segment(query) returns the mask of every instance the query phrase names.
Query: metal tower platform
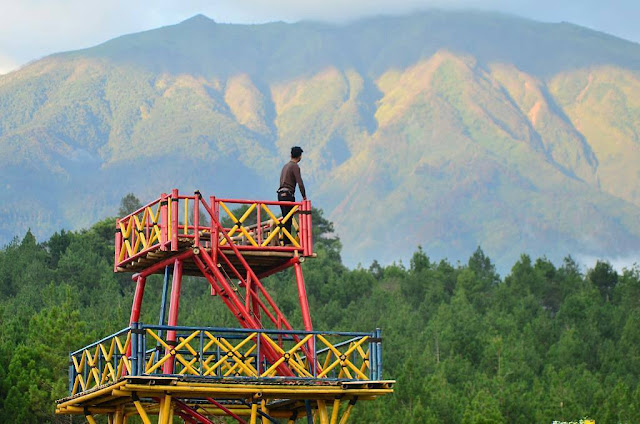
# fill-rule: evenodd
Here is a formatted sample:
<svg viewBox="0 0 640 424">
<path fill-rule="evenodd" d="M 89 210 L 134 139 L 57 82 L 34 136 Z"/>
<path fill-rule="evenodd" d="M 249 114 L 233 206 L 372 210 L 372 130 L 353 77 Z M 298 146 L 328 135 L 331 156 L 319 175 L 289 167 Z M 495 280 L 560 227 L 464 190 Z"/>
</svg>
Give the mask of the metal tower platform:
<svg viewBox="0 0 640 424">
<path fill-rule="evenodd" d="M 199 192 L 189 196 L 180 195 L 175 189 L 129 215 L 116 221 L 114 272 L 132 272 L 136 286 L 129 327 L 70 354 L 69 397 L 57 401 L 56 414 L 83 414 L 89 423 L 95 423 L 95 415 L 106 415 L 110 423 L 125 423 L 130 416 L 137 416 L 145 423 L 173 423 L 175 418 L 187 423 L 213 423 L 216 416 L 227 416 L 241 423 L 295 422 L 299 419 L 326 424 L 346 423 L 356 402 L 373 399 L 392 392 L 393 381 L 382 380 L 382 342 L 380 329 L 370 333 L 313 331 L 301 265 L 305 258 L 313 257 L 311 202 L 279 202 L 211 198 L 205 200 Z M 212 295 L 218 296 L 235 316 L 242 328 L 188 327 L 177 325 L 182 275 L 200 276 L 209 283 Z M 262 278 L 290 267 L 294 268 L 304 330 L 294 330 L 261 282 Z M 146 280 L 151 274 L 165 274 L 159 326 L 139 322 Z M 165 311 L 170 269 L 172 274 L 168 318 Z"/>
</svg>

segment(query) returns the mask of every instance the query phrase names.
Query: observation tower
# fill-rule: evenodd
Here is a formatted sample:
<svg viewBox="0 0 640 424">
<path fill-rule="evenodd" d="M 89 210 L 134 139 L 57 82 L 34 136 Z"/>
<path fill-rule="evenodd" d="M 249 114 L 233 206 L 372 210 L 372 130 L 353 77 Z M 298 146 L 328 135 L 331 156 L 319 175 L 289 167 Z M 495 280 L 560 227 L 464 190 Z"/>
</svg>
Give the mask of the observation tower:
<svg viewBox="0 0 640 424">
<path fill-rule="evenodd" d="M 130 272 L 136 285 L 129 326 L 69 354 L 69 396 L 56 402 L 56 414 L 83 415 L 90 424 L 96 423 L 96 416 L 106 416 L 109 423 L 123 424 L 134 415 L 144 423 L 214 423 L 227 416 L 227 422 L 252 423 L 295 423 L 346 424 L 355 404 L 392 393 L 394 381 L 382 379 L 382 340 L 379 328 L 369 333 L 313 331 L 301 263 L 313 256 L 311 201 L 288 202 L 206 198 L 199 192 L 184 196 L 175 189 L 116 222 L 114 272 Z M 222 301 L 238 321 L 238 328 L 220 328 L 211 321 L 197 327 L 180 325 L 178 319 L 183 275 L 196 276 L 211 288 L 212 301 Z M 294 330 L 263 284 L 264 278 L 293 266 L 304 330 Z M 145 290 L 162 290 L 158 324 L 139 322 Z M 163 287 L 146 286 L 147 277 L 153 274 L 165 275 Z M 280 204 L 294 207 L 286 216 L 279 216 Z M 285 227 L 292 223 L 291 234 Z"/>
</svg>

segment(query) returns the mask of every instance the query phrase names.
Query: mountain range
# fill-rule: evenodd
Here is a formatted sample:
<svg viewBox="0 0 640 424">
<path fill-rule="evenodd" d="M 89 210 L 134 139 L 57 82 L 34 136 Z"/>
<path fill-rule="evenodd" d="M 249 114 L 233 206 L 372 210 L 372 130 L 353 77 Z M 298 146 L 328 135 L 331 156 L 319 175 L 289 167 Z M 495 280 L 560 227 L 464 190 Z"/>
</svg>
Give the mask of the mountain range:
<svg viewBox="0 0 640 424">
<path fill-rule="evenodd" d="M 376 17 L 341 25 L 309 22 L 250 25 L 219 24 L 201 14 L 173 26 L 122 36 L 91 48 L 48 56 L 0 78 L 0 183 L 6 197 L 0 206 L 0 242 L 6 243 L 29 228 L 41 239 L 62 228 L 78 229 L 117 212 L 121 197 L 131 191 L 144 202 L 174 188 L 225 197 L 274 199 L 280 171 L 293 144 L 305 148 L 301 166 L 310 199 L 334 222 L 347 264 L 406 260 L 419 245 L 433 258 L 464 259 L 480 245 L 505 273 L 522 252 L 559 261 L 565 256 L 639 257 L 640 241 L 640 45 L 568 23 L 543 23 L 498 13 L 434 10 L 405 16 Z"/>
</svg>

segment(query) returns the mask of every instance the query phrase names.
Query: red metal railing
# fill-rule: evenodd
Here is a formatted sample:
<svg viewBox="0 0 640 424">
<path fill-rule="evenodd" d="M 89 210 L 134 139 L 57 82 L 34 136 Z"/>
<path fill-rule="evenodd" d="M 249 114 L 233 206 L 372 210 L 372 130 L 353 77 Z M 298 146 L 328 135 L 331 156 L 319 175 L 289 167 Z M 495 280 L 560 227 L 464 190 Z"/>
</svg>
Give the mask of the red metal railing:
<svg viewBox="0 0 640 424">
<path fill-rule="evenodd" d="M 182 195 L 175 189 L 169 194 L 163 193 L 160 197 L 130 214 L 116 221 L 115 252 L 115 270 L 154 250 L 171 251 L 179 251 L 182 241 L 203 248 L 211 248 L 215 257 L 218 250 L 297 251 L 300 256 L 309 256 L 313 255 L 312 240 L 311 203 L 307 200 L 297 202 L 263 201 L 236 199 L 221 199 L 211 196 L 207 202 L 199 192 L 189 196 Z M 280 206 L 287 206 L 292 208 L 291 212 L 280 217 Z M 294 231 L 288 232 L 286 228 L 288 223 Z"/>
</svg>

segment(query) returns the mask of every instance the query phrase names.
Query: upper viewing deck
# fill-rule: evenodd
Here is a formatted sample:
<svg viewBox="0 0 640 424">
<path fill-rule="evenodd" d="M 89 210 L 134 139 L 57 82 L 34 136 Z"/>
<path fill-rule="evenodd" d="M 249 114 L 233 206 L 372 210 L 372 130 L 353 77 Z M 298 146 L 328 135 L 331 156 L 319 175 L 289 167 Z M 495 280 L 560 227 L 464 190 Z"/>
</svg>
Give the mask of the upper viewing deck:
<svg viewBox="0 0 640 424">
<path fill-rule="evenodd" d="M 175 189 L 169 194 L 165 194 L 130 214 L 117 220 L 116 226 L 114 271 L 152 274 L 164 272 L 164 267 L 171 258 L 184 254 L 184 275 L 202 275 L 197 265 L 190 257 L 190 252 L 203 250 L 210 254 L 213 261 L 228 273 L 232 273 L 244 262 L 255 271 L 259 279 L 292 265 L 301 258 L 313 256 L 310 201 L 293 202 L 222 199 L 212 196 L 207 199 L 197 191 L 192 195 L 182 195 Z M 282 205 L 292 207 L 291 211 L 282 217 L 280 211 Z M 291 224 L 291 233 L 286 227 Z"/>
</svg>

